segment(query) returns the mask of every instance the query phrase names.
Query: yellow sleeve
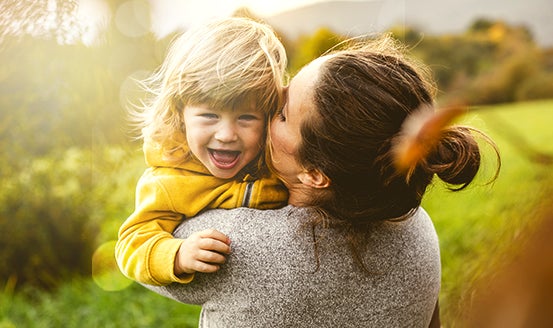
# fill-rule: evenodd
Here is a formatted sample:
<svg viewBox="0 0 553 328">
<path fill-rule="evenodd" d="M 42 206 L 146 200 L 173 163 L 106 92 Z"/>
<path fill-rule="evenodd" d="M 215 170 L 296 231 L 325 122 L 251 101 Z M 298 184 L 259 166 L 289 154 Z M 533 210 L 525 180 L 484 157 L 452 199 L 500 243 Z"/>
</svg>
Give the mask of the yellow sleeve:
<svg viewBox="0 0 553 328">
<path fill-rule="evenodd" d="M 183 215 L 176 212 L 167 191 L 149 168 L 138 182 L 136 193 L 136 209 L 120 228 L 115 252 L 117 262 L 122 272 L 127 276 L 141 283 L 153 285 L 164 285 L 174 282 L 187 283 L 193 279 L 193 275 L 178 278 L 173 272 L 175 257 L 183 240 L 172 237 L 172 232 L 183 221 Z"/>
</svg>

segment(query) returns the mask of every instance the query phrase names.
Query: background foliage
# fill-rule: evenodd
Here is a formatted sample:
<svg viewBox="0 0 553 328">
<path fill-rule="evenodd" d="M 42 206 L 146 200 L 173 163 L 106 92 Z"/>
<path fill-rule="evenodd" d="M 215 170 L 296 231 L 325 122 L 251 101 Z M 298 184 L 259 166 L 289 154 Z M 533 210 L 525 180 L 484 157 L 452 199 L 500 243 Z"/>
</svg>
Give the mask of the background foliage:
<svg viewBox="0 0 553 328">
<path fill-rule="evenodd" d="M 57 29 L 47 24 L 38 34 L 9 31 L 5 22 L 15 19 L 32 26 L 28 19 L 41 20 L 43 7 L 37 5 L 37 15 L 25 16 L 23 10 L 45 2 L 7 1 L 0 16 L 0 60 L 6 64 L 0 66 L 0 147 L 3 151 L 0 174 L 0 289 L 0 327 L 27 326 L 34 322 L 43 322 L 43 326 L 59 326 L 63 320 L 77 324 L 94 313 L 98 326 L 117 326 L 117 318 L 135 318 L 136 326 L 146 326 L 172 317 L 171 323 L 193 326 L 199 309 L 164 300 L 135 286 L 119 292 L 104 292 L 90 280 L 92 252 L 102 243 L 115 239 L 118 226 L 132 210 L 134 186 L 144 167 L 139 143 L 133 142 L 126 119 L 126 106 L 143 96 L 132 80 L 144 77 L 158 66 L 173 35 L 158 40 L 149 32 L 130 36 L 122 32 L 110 21 L 96 44 L 86 45 L 74 40 L 82 32 L 73 18 L 75 7 L 69 2 L 58 7 L 64 12 L 56 16 L 59 21 L 70 21 Z M 446 318 L 455 318 L 462 314 L 456 305 L 470 297 L 472 283 L 502 257 L 492 257 L 489 244 L 498 245 L 494 251 L 503 250 L 534 222 L 522 214 L 522 210 L 530 214 L 549 184 L 547 158 L 528 148 L 526 137 L 532 133 L 549 136 L 533 143 L 551 154 L 549 126 L 540 126 L 551 121 L 551 101 L 521 103 L 529 100 L 553 98 L 553 49 L 540 48 L 525 27 L 482 19 L 474 22 L 464 33 L 455 35 L 427 35 L 413 27 L 393 27 L 390 32 L 409 47 L 411 54 L 430 66 L 437 82 L 440 104 L 457 103 L 479 105 L 518 102 L 522 105 L 503 105 L 474 118 L 477 124 L 484 123 L 499 140 L 504 158 L 503 178 L 493 188 L 465 194 L 464 198 L 452 200 L 439 186 L 425 201 L 432 212 L 438 212 L 436 225 L 441 237 L 444 265 L 443 311 Z M 289 58 L 289 70 L 293 75 L 305 64 L 345 39 L 323 26 L 318 32 L 292 40 L 283 39 Z M 71 317 L 57 315 L 58 309 L 71 309 L 75 304 L 82 304 Z M 114 12 L 125 1 L 109 1 Z M 479 210 L 465 212 L 460 203 Z M 96 316 L 99 312 L 106 312 L 106 317 Z"/>
</svg>

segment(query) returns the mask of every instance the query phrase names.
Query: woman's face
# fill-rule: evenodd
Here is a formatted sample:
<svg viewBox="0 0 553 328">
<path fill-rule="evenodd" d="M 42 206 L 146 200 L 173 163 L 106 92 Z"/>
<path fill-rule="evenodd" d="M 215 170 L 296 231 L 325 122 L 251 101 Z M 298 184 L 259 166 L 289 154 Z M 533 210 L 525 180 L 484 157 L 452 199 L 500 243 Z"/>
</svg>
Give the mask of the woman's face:
<svg viewBox="0 0 553 328">
<path fill-rule="evenodd" d="M 286 91 L 285 105 L 272 120 L 270 125 L 271 159 L 272 166 L 276 171 L 289 189 L 291 185 L 299 182 L 297 175 L 303 170 L 297 159 L 297 150 L 301 140 L 301 134 L 300 129 L 303 123 L 315 109 L 312 99 L 312 89 L 317 79 L 320 66 L 325 61 L 327 57 L 320 57 L 306 66 L 292 79 L 290 84 Z"/>
</svg>

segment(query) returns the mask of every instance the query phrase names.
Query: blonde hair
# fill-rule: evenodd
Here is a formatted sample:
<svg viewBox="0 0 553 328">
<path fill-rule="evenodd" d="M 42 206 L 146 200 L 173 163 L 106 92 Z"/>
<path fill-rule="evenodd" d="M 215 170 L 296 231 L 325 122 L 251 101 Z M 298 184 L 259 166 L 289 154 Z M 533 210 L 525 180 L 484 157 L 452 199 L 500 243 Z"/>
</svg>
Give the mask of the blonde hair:
<svg viewBox="0 0 553 328">
<path fill-rule="evenodd" d="M 264 113 L 267 120 L 282 103 L 282 86 L 285 78 L 286 58 L 285 50 L 275 33 L 269 26 L 246 18 L 234 17 L 214 20 L 188 30 L 173 41 L 164 62 L 156 72 L 142 83 L 147 92 L 151 95 L 133 115 L 134 121 L 141 132 L 140 137 L 162 149 L 165 154 L 177 153 L 186 139 L 184 130 L 183 111 L 187 105 L 205 104 L 213 108 L 233 108 L 253 100 L 259 110 Z M 179 161 L 184 158 L 172 158 Z"/>
</svg>

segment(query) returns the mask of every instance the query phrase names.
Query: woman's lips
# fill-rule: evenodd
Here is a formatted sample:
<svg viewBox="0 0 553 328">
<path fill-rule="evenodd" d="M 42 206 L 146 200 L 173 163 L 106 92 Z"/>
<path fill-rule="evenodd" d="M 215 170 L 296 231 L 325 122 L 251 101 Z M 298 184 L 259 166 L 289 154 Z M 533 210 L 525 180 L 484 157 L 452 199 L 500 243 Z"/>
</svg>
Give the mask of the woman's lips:
<svg viewBox="0 0 553 328">
<path fill-rule="evenodd" d="M 238 162 L 240 155 L 240 151 L 236 151 L 220 150 L 210 149 L 209 152 L 213 163 L 217 168 L 222 169 L 232 169 Z"/>
</svg>

